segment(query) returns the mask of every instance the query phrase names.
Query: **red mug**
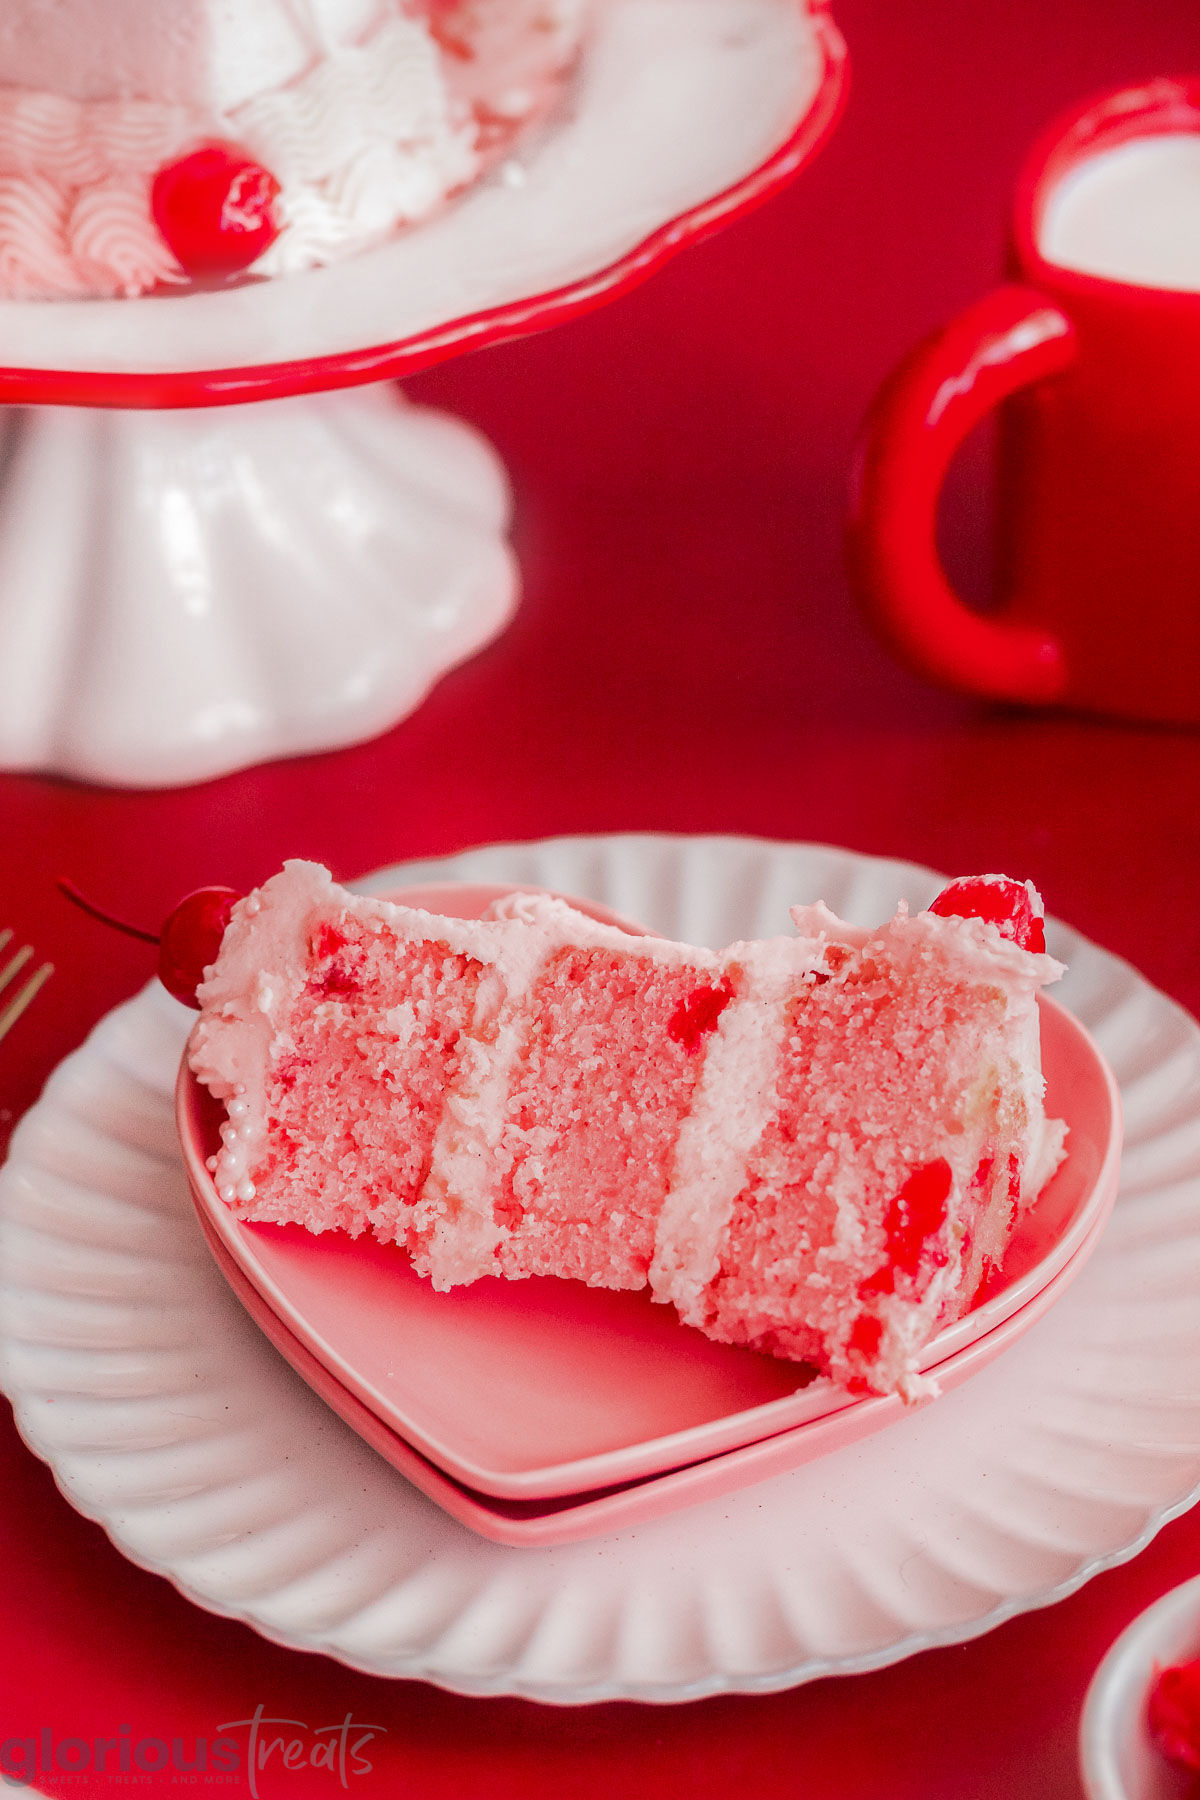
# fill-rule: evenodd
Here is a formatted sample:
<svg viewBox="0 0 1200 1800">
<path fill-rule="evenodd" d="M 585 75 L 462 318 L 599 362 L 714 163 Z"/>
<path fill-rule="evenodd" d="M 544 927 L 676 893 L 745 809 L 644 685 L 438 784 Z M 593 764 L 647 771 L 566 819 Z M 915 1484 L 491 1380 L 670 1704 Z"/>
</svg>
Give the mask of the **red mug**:
<svg viewBox="0 0 1200 1800">
<path fill-rule="evenodd" d="M 1166 224 L 1166 207 L 1176 189 L 1192 208 L 1192 241 L 1200 252 L 1200 80 L 1160 81 L 1105 97 L 1059 123 L 1036 147 L 1017 186 L 1011 254 L 1014 281 L 990 293 L 917 349 L 887 382 L 869 414 L 856 464 L 848 536 L 851 579 L 873 623 L 900 657 L 917 672 L 955 688 L 1010 701 L 1051 703 L 1146 720 L 1200 723 L 1200 271 L 1171 264 L 1182 240 Z M 946 580 L 936 549 L 936 505 L 950 459 L 971 429 L 998 405 L 1000 607 L 987 615 L 969 609 Z"/>
</svg>

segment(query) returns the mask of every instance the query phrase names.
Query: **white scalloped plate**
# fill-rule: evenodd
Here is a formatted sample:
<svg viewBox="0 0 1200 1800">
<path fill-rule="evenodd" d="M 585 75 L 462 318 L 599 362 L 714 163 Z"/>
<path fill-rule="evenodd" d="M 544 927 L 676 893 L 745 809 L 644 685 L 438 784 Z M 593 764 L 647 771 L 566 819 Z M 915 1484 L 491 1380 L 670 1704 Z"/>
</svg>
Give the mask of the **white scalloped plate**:
<svg viewBox="0 0 1200 1800">
<path fill-rule="evenodd" d="M 49 1463 L 63 1491 L 137 1563 L 162 1573 L 208 1609 L 245 1620 L 272 1639 L 384 1675 L 422 1677 L 459 1691 L 565 1702 L 619 1698 L 680 1700 L 720 1691 L 761 1691 L 886 1663 L 934 1644 L 963 1641 L 1016 1613 L 1051 1602 L 1135 1551 L 1200 1492 L 1200 1027 L 1128 966 L 1056 924 L 1049 947 L 1071 965 L 1058 996 L 1095 1037 L 1121 1085 L 1127 1132 L 1121 1192 L 1097 1250 L 1070 1290 L 1024 1337 L 968 1383 L 882 1433 L 753 1487 L 604 1539 L 534 1550 L 493 1545 L 458 1525 L 378 1459 L 286 1366 L 252 1325 L 211 1260 L 193 1215 L 174 1135 L 171 1090 L 189 1015 L 153 986 L 105 1020 L 21 1124 L 0 1183 L 0 1377 L 27 1443 Z M 709 943 L 778 930 L 794 900 L 821 895 L 843 916 L 873 923 L 904 897 L 921 905 L 940 884 L 932 872 L 836 850 L 725 839 L 611 838 L 492 848 L 382 873 L 372 888 L 446 879 L 518 882 L 585 894 L 674 937 Z"/>
</svg>

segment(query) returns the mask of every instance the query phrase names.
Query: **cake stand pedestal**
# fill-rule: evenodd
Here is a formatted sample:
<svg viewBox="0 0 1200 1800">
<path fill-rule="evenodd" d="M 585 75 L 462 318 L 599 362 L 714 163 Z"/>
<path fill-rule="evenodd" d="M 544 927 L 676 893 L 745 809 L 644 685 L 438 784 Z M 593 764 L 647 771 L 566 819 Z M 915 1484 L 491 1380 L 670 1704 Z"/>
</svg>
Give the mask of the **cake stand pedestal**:
<svg viewBox="0 0 1200 1800">
<path fill-rule="evenodd" d="M 519 580 L 508 541 L 509 487 L 495 453 L 468 427 L 401 399 L 394 379 L 454 354 L 560 323 L 618 295 L 679 249 L 765 198 L 804 164 L 834 125 L 844 90 L 845 50 L 821 0 L 603 0 L 566 107 L 486 180 L 429 224 L 340 265 L 285 279 L 126 301 L 1 303 L 0 434 L 0 764 L 133 788 L 198 782 L 259 761 L 357 742 L 406 717 L 441 675 L 494 637 L 512 614 Z"/>
<path fill-rule="evenodd" d="M 131 786 L 185 783 L 264 759 L 360 741 L 408 714 L 438 676 L 488 641 L 506 623 L 517 600 L 517 569 L 506 539 L 510 495 L 496 455 L 476 433 L 445 415 L 405 403 L 394 384 L 239 407 L 144 413 L 109 409 L 15 408 L 0 421 L 0 762 Z"/>
</svg>

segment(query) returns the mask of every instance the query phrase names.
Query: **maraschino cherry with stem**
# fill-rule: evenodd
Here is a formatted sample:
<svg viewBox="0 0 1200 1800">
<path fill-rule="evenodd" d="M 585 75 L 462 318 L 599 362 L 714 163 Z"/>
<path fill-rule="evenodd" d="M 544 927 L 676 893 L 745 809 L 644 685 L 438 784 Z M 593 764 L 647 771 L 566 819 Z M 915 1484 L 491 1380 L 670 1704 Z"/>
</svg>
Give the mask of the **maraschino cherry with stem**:
<svg viewBox="0 0 1200 1800">
<path fill-rule="evenodd" d="M 60 878 L 57 884 L 62 893 L 88 915 L 125 934 L 158 947 L 158 978 L 170 994 L 184 1004 L 198 1010 L 196 991 L 208 966 L 215 960 L 234 905 L 243 897 L 237 890 L 222 886 L 211 886 L 192 891 L 171 911 L 158 934 L 120 919 L 89 901 L 71 881 Z"/>
</svg>

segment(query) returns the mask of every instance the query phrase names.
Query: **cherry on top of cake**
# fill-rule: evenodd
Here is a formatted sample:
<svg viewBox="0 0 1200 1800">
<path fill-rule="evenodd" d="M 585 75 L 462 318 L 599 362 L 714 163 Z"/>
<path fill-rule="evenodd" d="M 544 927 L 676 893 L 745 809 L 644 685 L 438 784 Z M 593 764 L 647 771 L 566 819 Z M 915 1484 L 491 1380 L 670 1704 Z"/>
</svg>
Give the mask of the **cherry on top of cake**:
<svg viewBox="0 0 1200 1800">
<path fill-rule="evenodd" d="M 88 915 L 115 930 L 158 947 L 157 976 L 166 991 L 186 1005 L 198 1009 L 196 991 L 203 978 L 205 968 L 215 960 L 235 905 L 244 895 L 229 886 L 210 886 L 191 892 L 174 907 L 158 933 L 129 922 L 92 902 L 71 882 L 61 877 L 57 884 L 64 896 Z"/>
<path fill-rule="evenodd" d="M 997 926 L 1002 936 L 1035 953 L 1045 953 L 1044 911 L 1040 895 L 1030 882 L 1019 883 L 1006 876 L 996 874 L 955 879 L 931 903 L 929 911 L 942 916 L 976 917 Z"/>
</svg>

